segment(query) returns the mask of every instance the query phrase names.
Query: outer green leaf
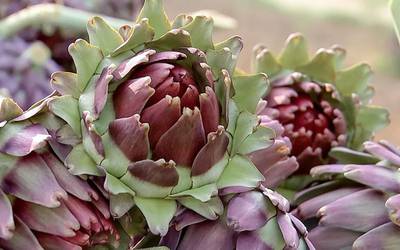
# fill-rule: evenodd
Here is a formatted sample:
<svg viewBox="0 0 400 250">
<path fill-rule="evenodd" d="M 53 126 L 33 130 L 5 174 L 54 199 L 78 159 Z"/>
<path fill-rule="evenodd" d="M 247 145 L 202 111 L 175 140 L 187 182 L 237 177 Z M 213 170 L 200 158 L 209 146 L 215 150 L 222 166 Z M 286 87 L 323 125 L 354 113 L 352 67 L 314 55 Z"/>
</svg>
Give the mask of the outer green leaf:
<svg viewBox="0 0 400 250">
<path fill-rule="evenodd" d="M 201 175 L 193 176 L 192 177 L 192 183 L 193 183 L 192 187 L 195 188 L 200 187 L 207 184 L 214 183 L 218 180 L 227 164 L 229 159 L 229 157 L 228 153 L 225 153 L 224 157 L 211 168 L 206 172 Z"/>
<path fill-rule="evenodd" d="M 266 73 L 268 77 L 272 77 L 279 73 L 282 69 L 282 67 L 272 53 L 264 47 L 260 46 L 255 48 L 253 53 L 254 53 L 252 65 L 253 71 L 259 73 Z"/>
<path fill-rule="evenodd" d="M 130 196 L 134 196 L 136 195 L 135 192 L 113 175 L 106 172 L 106 178 L 104 183 L 104 187 L 106 190 L 107 191 L 114 195 L 122 194 L 126 193 L 132 195 Z"/>
<path fill-rule="evenodd" d="M 239 153 L 243 155 L 246 155 L 253 152 L 269 147 L 273 142 L 273 138 L 275 137 L 275 133 L 274 132 L 271 128 L 263 126 L 258 126 L 255 132 L 249 135 L 242 143 L 239 147 L 238 152 Z"/>
<path fill-rule="evenodd" d="M 235 62 L 233 59 L 233 55 L 230 49 L 228 48 L 222 48 L 218 50 L 209 50 L 207 53 L 207 62 L 210 66 L 214 75 L 218 75 L 221 70 L 224 69 L 228 71 L 231 76 L 232 74 L 235 66 Z"/>
<path fill-rule="evenodd" d="M 335 55 L 332 51 L 321 49 L 317 53 L 313 59 L 308 64 L 301 66 L 297 68 L 298 71 L 307 75 L 313 80 L 322 82 L 333 83 L 335 80 L 336 71 L 335 66 L 336 64 L 335 59 Z"/>
<path fill-rule="evenodd" d="M 71 127 L 76 134 L 80 137 L 81 135 L 81 123 L 80 121 L 81 117 L 79 111 L 78 100 L 73 97 L 69 95 L 63 95 L 65 96 L 56 97 L 49 102 L 49 108 L 53 113 L 61 118 L 67 122 Z"/>
<path fill-rule="evenodd" d="M 337 160 L 338 160 L 339 163 L 344 164 L 375 164 L 380 161 L 379 159 L 369 154 L 354 150 L 344 147 L 334 147 L 329 153 L 329 155 Z"/>
<path fill-rule="evenodd" d="M 231 121 L 236 123 L 235 124 L 235 128 L 234 128 L 232 144 L 231 155 L 233 155 L 237 153 L 239 149 L 240 146 L 243 142 L 249 135 L 253 133 L 254 128 L 257 126 L 258 120 L 257 116 L 248 112 L 245 111 L 240 113 L 236 121 Z"/>
<path fill-rule="evenodd" d="M 359 148 L 364 141 L 368 140 L 375 131 L 383 128 L 389 124 L 389 114 L 387 110 L 383 108 L 374 106 L 361 106 L 356 115 L 356 125 L 355 123 L 356 128 L 354 137 L 350 144 L 352 148 Z"/>
<path fill-rule="evenodd" d="M 257 232 L 262 240 L 272 249 L 285 249 L 285 245 L 286 245 L 282 235 L 281 231 L 277 222 L 276 217 L 270 219 L 264 227 L 260 228 Z"/>
<path fill-rule="evenodd" d="M 208 201 L 206 202 L 202 202 L 198 200 L 191 197 L 186 197 L 178 199 L 179 202 L 184 206 L 194 211 L 199 214 L 208 219 L 213 220 L 217 219 L 219 215 L 223 214 L 223 206 L 222 202 L 218 196 L 212 198 Z"/>
<path fill-rule="evenodd" d="M 134 205 L 134 200 L 132 195 L 125 193 L 121 193 L 123 194 L 114 195 L 110 194 L 109 201 L 110 199 L 110 211 L 113 217 L 116 218 L 120 218 L 130 210 Z"/>
<path fill-rule="evenodd" d="M 237 76 L 233 78 L 233 85 L 235 90 L 235 94 L 232 99 L 236 102 L 239 109 L 241 111 L 245 110 L 251 113 L 255 113 L 257 105 L 260 100 L 265 94 L 267 90 L 268 86 L 268 79 L 266 75 L 262 73 L 257 74 L 245 76 Z"/>
<path fill-rule="evenodd" d="M 84 92 L 80 95 L 79 102 L 79 110 L 81 115 L 84 111 L 88 111 L 93 114 L 94 112 L 94 104 L 95 86 L 97 79 L 98 81 L 99 75 L 93 75 L 87 85 L 87 87 Z"/>
<path fill-rule="evenodd" d="M 306 42 L 304 38 L 301 34 L 297 33 L 291 35 L 286 42 L 286 45 L 281 54 L 279 58 L 280 63 L 285 67 L 291 69 L 295 69 L 300 66 L 304 65 L 309 62 L 308 53 L 308 48 Z"/>
<path fill-rule="evenodd" d="M 4 121 L 10 120 L 22 114 L 23 112 L 23 110 L 18 106 L 16 102 L 15 102 L 10 98 L 0 96 L 0 124 Z M 1 124 L 0 127 L 2 127 Z"/>
<path fill-rule="evenodd" d="M 173 200 L 162 199 L 146 198 L 135 196 L 134 200 L 138 208 L 141 210 L 145 217 L 149 226 L 150 230 L 153 234 L 162 236 L 166 235 L 169 229 L 169 224 L 173 217 L 177 209 L 176 202 Z"/>
<path fill-rule="evenodd" d="M 174 198 L 190 196 L 203 202 L 205 202 L 211 199 L 211 197 L 216 195 L 218 194 L 218 190 L 217 189 L 216 184 L 212 183 L 212 184 L 205 185 L 201 187 L 196 188 L 187 190 L 176 194 L 170 195 L 168 196 Z"/>
<path fill-rule="evenodd" d="M 177 165 L 176 168 L 177 171 L 179 176 L 178 184 L 174 187 L 171 193 L 173 194 L 181 192 L 190 188 L 191 188 L 192 183 L 191 182 L 191 176 L 190 178 L 191 173 L 191 169 L 187 167 Z"/>
<path fill-rule="evenodd" d="M 182 28 L 190 33 L 192 42 L 192 46 L 201 49 L 202 51 L 206 51 L 210 49 L 214 49 L 213 41 L 212 40 L 213 26 L 213 22 L 212 18 L 204 16 L 196 16 L 193 21 L 183 27 Z"/>
<path fill-rule="evenodd" d="M 341 71 L 337 72 L 336 80 L 335 85 L 339 92 L 343 95 L 351 95 L 354 93 L 360 95 L 366 90 L 367 86 L 372 74 L 372 71 L 369 65 L 365 64 L 358 64 L 348 69 Z"/>
<path fill-rule="evenodd" d="M 176 16 L 172 24 L 172 29 L 175 29 L 180 28 L 188 24 L 193 21 L 193 17 L 185 14 L 180 14 Z"/>
<path fill-rule="evenodd" d="M 92 77 L 103 57 L 101 50 L 98 48 L 89 44 L 89 43 L 79 38 L 76 42 L 71 44 L 68 48 L 68 50 L 74 62 L 78 76 L 78 86 L 81 93 L 85 89 L 88 82 Z"/>
<path fill-rule="evenodd" d="M 59 71 L 61 72 L 56 72 L 52 74 L 51 79 L 51 84 L 53 88 L 63 95 L 70 95 L 74 97 L 75 98 L 79 98 L 80 92 L 81 94 L 78 82 L 78 78 L 77 74 L 69 72 L 63 72 Z"/>
<path fill-rule="evenodd" d="M 113 141 L 110 137 L 109 133 L 107 133 L 102 136 L 102 140 L 104 147 L 105 154 L 105 158 L 102 162 L 101 165 L 105 168 L 107 172 L 117 177 L 120 177 L 126 173 L 128 166 L 130 162 L 126 157 L 124 154 Z"/>
<path fill-rule="evenodd" d="M 143 19 L 137 24 L 136 24 L 130 32 L 130 34 L 127 40 L 117 48 L 113 51 L 112 56 L 118 55 L 119 54 L 123 52 L 131 50 L 143 44 L 144 43 L 152 40 L 154 36 L 154 28 L 150 27 L 148 19 Z"/>
<path fill-rule="evenodd" d="M 218 80 L 216 82 L 215 88 L 215 92 L 220 104 L 221 104 L 221 116 L 226 119 L 225 120 L 228 124 L 228 115 L 230 102 L 232 102 L 231 97 L 232 84 L 230 76 L 228 71 L 226 70 L 222 70 L 215 75 L 218 76 Z"/>
<path fill-rule="evenodd" d="M 87 175 L 102 176 L 103 174 L 96 164 L 92 159 L 86 152 L 82 144 L 78 144 L 80 145 L 75 146 L 66 158 L 65 161 L 65 165 L 68 167 L 70 172 L 75 175 Z"/>
<path fill-rule="evenodd" d="M 154 28 L 155 34 L 155 38 L 158 38 L 165 34 L 165 33 L 171 29 L 171 25 L 166 14 L 164 10 L 163 0 L 145 0 L 144 6 L 143 7 L 138 17 L 137 18 L 137 23 L 144 18 L 146 18 L 149 20 L 149 24 Z"/>
<path fill-rule="evenodd" d="M 217 184 L 219 189 L 229 187 L 239 186 L 244 187 L 257 187 L 260 182 L 264 180 L 263 176 L 256 167 L 247 157 L 236 155 L 230 161 L 224 170 Z"/>
<path fill-rule="evenodd" d="M 124 42 L 122 36 L 118 32 L 118 31 L 113 28 L 106 23 L 101 17 L 94 17 L 88 21 L 87 25 L 87 29 L 89 37 L 90 43 L 100 48 L 104 55 L 108 55 L 117 48 Z"/>
<path fill-rule="evenodd" d="M 164 50 L 169 50 L 184 47 L 191 47 L 191 43 L 190 34 L 186 31 L 182 29 L 177 29 L 169 31 L 159 38 L 150 42 L 146 43 L 146 47 L 148 48 Z"/>
</svg>

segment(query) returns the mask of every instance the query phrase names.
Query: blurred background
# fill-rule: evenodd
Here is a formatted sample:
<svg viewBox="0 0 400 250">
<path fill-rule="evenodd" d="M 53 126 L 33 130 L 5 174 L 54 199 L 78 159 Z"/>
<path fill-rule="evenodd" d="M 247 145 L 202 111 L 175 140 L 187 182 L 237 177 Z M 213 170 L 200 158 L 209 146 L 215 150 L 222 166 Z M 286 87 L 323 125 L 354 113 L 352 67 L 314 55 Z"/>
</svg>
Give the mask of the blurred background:
<svg viewBox="0 0 400 250">
<path fill-rule="evenodd" d="M 396 144 L 400 144 L 400 47 L 395 35 L 387 3 L 383 0 L 325 0 L 321 1 L 307 0 L 185 0 L 183 5 L 183 0 L 166 0 L 167 13 L 171 17 L 183 12 L 191 12 L 202 9 L 211 8 L 236 19 L 236 28 L 232 30 L 220 30 L 216 32 L 215 40 L 220 41 L 230 35 L 237 34 L 243 38 L 245 46 L 239 60 L 239 67 L 245 70 L 250 70 L 251 53 L 254 45 L 261 43 L 265 45 L 277 55 L 280 51 L 288 35 L 294 32 L 301 32 L 307 37 L 310 52 L 314 53 L 319 48 L 323 47 L 327 48 L 334 44 L 338 44 L 347 50 L 347 58 L 345 62 L 347 66 L 360 62 L 365 62 L 371 65 L 374 71 L 372 83 L 376 91 L 374 103 L 388 108 L 391 114 L 391 125 L 377 135 L 377 138 L 386 138 Z"/>
</svg>

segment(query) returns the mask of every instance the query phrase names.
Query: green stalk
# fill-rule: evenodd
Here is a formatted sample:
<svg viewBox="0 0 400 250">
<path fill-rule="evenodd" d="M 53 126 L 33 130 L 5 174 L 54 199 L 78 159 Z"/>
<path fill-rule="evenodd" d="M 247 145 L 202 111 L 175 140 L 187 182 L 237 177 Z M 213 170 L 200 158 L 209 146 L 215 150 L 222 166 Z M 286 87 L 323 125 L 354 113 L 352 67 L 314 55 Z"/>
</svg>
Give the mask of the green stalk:
<svg viewBox="0 0 400 250">
<path fill-rule="evenodd" d="M 0 37 L 4 38 L 9 37 L 28 27 L 40 27 L 51 26 L 70 30 L 78 32 L 85 32 L 87 21 L 96 14 L 93 13 L 76 9 L 57 4 L 38 4 L 19 11 L 7 17 L 0 21 Z M 118 28 L 123 25 L 133 25 L 133 22 L 126 20 L 110 17 L 99 15 L 115 28 Z"/>
</svg>

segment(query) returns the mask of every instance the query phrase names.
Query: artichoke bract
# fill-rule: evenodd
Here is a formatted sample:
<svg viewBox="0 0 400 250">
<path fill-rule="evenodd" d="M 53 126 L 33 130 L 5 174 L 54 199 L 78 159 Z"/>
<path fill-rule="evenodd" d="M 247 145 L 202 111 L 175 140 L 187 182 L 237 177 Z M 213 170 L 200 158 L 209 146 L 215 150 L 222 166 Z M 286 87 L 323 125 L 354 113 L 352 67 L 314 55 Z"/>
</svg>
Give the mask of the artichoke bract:
<svg viewBox="0 0 400 250">
<path fill-rule="evenodd" d="M 51 137 L 45 128 L 39 124 L 28 121 L 29 114 L 24 114 L 12 122 L 8 123 L 0 129 L 0 245 L 1 249 L 80 249 L 98 245 L 118 247 L 120 236 L 118 231 L 113 222 L 107 201 L 100 190 L 93 184 L 69 173 L 63 164 L 46 146 Z"/>
<path fill-rule="evenodd" d="M 22 110 L 26 110 L 34 103 L 50 94 L 51 92 L 49 81 L 51 74 L 62 69 L 55 61 L 51 59 L 51 53 L 49 50 L 43 43 L 39 42 L 30 43 L 18 37 L 7 39 L 0 39 L 0 52 L 2 56 L 0 64 L 0 94 L 4 97 L 12 97 L 14 101 L 18 103 Z"/>
<path fill-rule="evenodd" d="M 308 232 L 303 224 L 296 218 L 289 213 L 289 201 L 279 194 L 262 186 L 259 189 L 243 192 L 230 197 L 224 197 L 225 212 L 223 216 L 216 220 L 208 220 L 186 209 L 181 210 L 174 219 L 169 233 L 161 239 L 160 245 L 167 246 L 170 250 L 181 249 L 235 249 L 239 250 L 252 249 L 315 249 L 307 237 Z"/>
<path fill-rule="evenodd" d="M 371 74 L 371 68 L 366 64 L 362 63 L 346 68 L 342 66 L 346 51 L 336 45 L 329 49 L 319 49 L 313 58 L 309 58 L 306 41 L 302 35 L 297 33 L 289 36 L 285 47 L 277 58 L 264 46 L 260 45 L 254 48 L 253 67 L 254 72 L 265 72 L 271 79 L 271 86 L 265 98 L 267 106 L 263 113 L 268 114 L 271 118 L 279 120 L 285 128 L 284 135 L 291 139 L 292 147 L 292 155 L 296 156 L 300 166 L 296 174 L 308 174 L 310 169 L 314 166 L 330 162 L 329 152 L 332 147 L 341 146 L 347 146 L 351 148 L 358 149 L 364 141 L 369 139 L 377 129 L 384 127 L 388 122 L 388 114 L 385 109 L 368 104 L 373 94 L 373 89 L 368 85 Z"/>
<path fill-rule="evenodd" d="M 362 249 L 397 249 L 400 243 L 400 226 L 399 222 L 400 194 L 399 168 L 400 164 L 400 150 L 386 141 L 364 143 L 365 152 L 354 151 L 347 148 L 336 148 L 332 150 L 339 162 L 338 164 L 317 166 L 311 170 L 311 174 L 322 182 L 297 194 L 295 202 L 298 207 L 291 213 L 307 223 L 318 218 L 319 225 L 310 231 L 309 237 L 317 249 L 343 249 L 347 248 Z"/>
</svg>

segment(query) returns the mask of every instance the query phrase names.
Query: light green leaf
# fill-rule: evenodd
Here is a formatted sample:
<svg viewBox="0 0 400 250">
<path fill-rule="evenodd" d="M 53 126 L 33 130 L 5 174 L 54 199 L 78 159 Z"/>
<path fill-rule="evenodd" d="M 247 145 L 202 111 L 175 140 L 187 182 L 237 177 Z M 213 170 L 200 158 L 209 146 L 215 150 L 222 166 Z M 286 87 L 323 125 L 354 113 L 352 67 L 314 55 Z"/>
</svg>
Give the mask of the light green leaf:
<svg viewBox="0 0 400 250">
<path fill-rule="evenodd" d="M 65 161 L 65 165 L 68 167 L 70 172 L 75 175 L 87 175 L 102 176 L 103 174 L 96 164 L 92 159 L 86 152 L 82 144 L 80 144 L 75 146 L 66 158 Z"/>
<path fill-rule="evenodd" d="M 236 124 L 233 136 L 231 154 L 232 155 L 236 154 L 238 151 L 240 146 L 243 142 L 249 135 L 253 133 L 253 131 L 257 125 L 258 121 L 258 117 L 255 115 L 245 111 L 240 113 L 236 121 Z"/>
<path fill-rule="evenodd" d="M 272 53 L 264 47 L 260 46 L 255 48 L 253 54 L 253 60 L 252 64 L 253 72 L 259 73 L 263 73 L 267 74 L 268 77 L 273 77 L 277 74 L 282 70 L 282 67 Z"/>
<path fill-rule="evenodd" d="M 268 79 L 266 75 L 262 73 L 257 74 L 245 76 L 235 76 L 232 80 L 235 92 L 233 99 L 236 102 L 239 109 L 241 111 L 245 110 L 251 113 L 255 113 L 257 105 L 262 97 L 264 96 L 267 90 L 268 86 Z"/>
<path fill-rule="evenodd" d="M 110 204 L 110 211 L 114 219 L 115 218 L 120 218 L 128 212 L 134 205 L 134 201 L 133 197 L 129 194 L 125 193 L 120 193 L 122 194 L 114 195 L 110 194 L 109 198 Z"/>
<path fill-rule="evenodd" d="M 171 25 L 166 14 L 164 10 L 164 7 L 163 0 L 145 0 L 144 6 L 143 7 L 140 13 L 137 18 L 137 23 L 144 18 L 148 18 L 150 26 L 154 29 L 155 34 L 155 38 L 158 38 L 165 34 L 165 33 L 171 29 Z"/>
<path fill-rule="evenodd" d="M 217 184 L 218 189 L 229 187 L 239 186 L 244 187 L 257 187 L 260 182 L 264 181 L 264 177 L 254 165 L 248 158 L 244 156 L 236 155 L 230 161 L 224 170 Z"/>
<path fill-rule="evenodd" d="M 356 149 L 360 147 L 364 141 L 369 140 L 374 133 L 376 131 L 385 127 L 389 124 L 389 112 L 385 109 L 380 107 L 374 106 L 361 106 L 357 111 L 356 115 L 355 126 L 355 134 L 350 143 L 350 147 Z"/>
<path fill-rule="evenodd" d="M 69 95 L 63 95 L 65 96 L 56 97 L 49 101 L 49 109 L 56 115 L 61 118 L 69 124 L 77 136 L 81 137 L 81 126 L 80 122 L 81 118 L 79 111 L 78 100 L 73 97 Z"/>
<path fill-rule="evenodd" d="M 229 75 L 232 75 L 235 66 L 235 62 L 233 59 L 233 55 L 230 49 L 228 48 L 222 48 L 218 50 L 209 50 L 206 55 L 208 64 L 211 68 L 214 75 L 217 75 L 224 69 L 228 71 Z"/>
<path fill-rule="evenodd" d="M 338 160 L 339 163 L 344 164 L 375 164 L 380 161 L 379 159 L 367 153 L 362 152 L 354 150 L 344 147 L 335 147 L 329 152 L 329 156 L 333 157 L 334 159 Z"/>
<path fill-rule="evenodd" d="M 186 31 L 182 29 L 177 29 L 169 31 L 159 38 L 149 42 L 145 44 L 147 48 L 163 50 L 168 50 L 175 49 L 183 47 L 192 47 L 191 43 L 190 34 Z"/>
<path fill-rule="evenodd" d="M 185 197 L 190 196 L 203 202 L 210 200 L 212 196 L 218 195 L 218 191 L 215 183 L 211 184 L 205 185 L 201 187 L 196 188 L 187 190 L 182 192 L 170 195 L 169 196 L 169 197 L 174 198 Z"/>
<path fill-rule="evenodd" d="M 87 30 L 89 38 L 91 44 L 100 48 L 104 55 L 108 55 L 121 45 L 124 42 L 122 37 L 119 32 L 107 24 L 101 17 L 95 16 L 88 21 L 87 26 Z"/>
<path fill-rule="evenodd" d="M 154 36 L 154 28 L 150 27 L 148 19 L 142 19 L 139 23 L 134 26 L 133 27 L 127 40 L 117 48 L 113 51 L 112 56 L 115 56 L 123 52 L 131 50 L 143 44 L 152 40 Z"/>
<path fill-rule="evenodd" d="M 185 14 L 180 14 L 176 16 L 172 24 L 172 29 L 177 29 L 182 27 L 193 21 L 193 17 Z"/>
<path fill-rule="evenodd" d="M 78 82 L 78 75 L 74 73 L 68 72 L 64 72 L 58 71 L 60 72 L 56 72 L 51 75 L 51 84 L 53 88 L 63 95 L 70 95 L 77 99 L 79 96 L 81 92 Z"/>
<path fill-rule="evenodd" d="M 295 69 L 300 66 L 304 65 L 309 62 L 308 51 L 307 43 L 302 35 L 298 33 L 297 33 L 290 35 L 286 42 L 286 45 L 281 54 L 279 57 L 279 62 L 285 67 L 291 69 Z"/>
<path fill-rule="evenodd" d="M 88 82 L 92 77 L 97 67 L 103 58 L 102 52 L 99 48 L 89 44 L 89 43 L 79 38 L 76 42 L 71 44 L 68 48 L 69 53 L 73 59 L 76 69 L 78 76 L 78 84 L 79 90 L 81 93 L 85 89 Z"/>
<path fill-rule="evenodd" d="M 285 249 L 286 245 L 282 234 L 276 219 L 276 216 L 268 221 L 266 225 L 261 228 L 257 230 L 257 233 L 263 242 L 264 242 L 272 249 Z"/>
<path fill-rule="evenodd" d="M 343 95 L 350 95 L 350 96 L 354 93 L 360 95 L 367 89 L 367 85 L 372 75 L 372 71 L 369 65 L 362 63 L 364 64 L 359 64 L 345 70 L 337 72 L 336 80 L 335 85 L 339 92 Z"/>
<path fill-rule="evenodd" d="M 201 187 L 208 184 L 214 183 L 218 180 L 227 164 L 229 159 L 229 157 L 228 153 L 225 153 L 224 157 L 206 172 L 200 175 L 194 176 L 192 176 L 192 183 L 193 183 L 192 187 L 194 188 Z"/>
<path fill-rule="evenodd" d="M 327 83 L 334 83 L 335 79 L 336 71 L 335 67 L 336 64 L 335 59 L 335 55 L 332 51 L 321 49 L 317 53 L 313 59 L 307 64 L 299 67 L 296 70 L 300 72 L 309 76 L 312 80 Z"/>
<path fill-rule="evenodd" d="M 130 162 L 129 160 L 114 142 L 111 138 L 109 133 L 107 132 L 102 136 L 102 140 L 104 147 L 105 158 L 104 159 L 101 163 L 101 164 L 107 172 L 117 177 L 119 177 L 123 176 L 126 172 L 128 168 Z"/>
<path fill-rule="evenodd" d="M 190 33 L 192 44 L 192 46 L 198 48 L 203 51 L 206 51 L 210 49 L 214 49 L 213 41 L 212 40 L 213 26 L 213 22 L 212 18 L 204 16 L 195 16 L 193 20 L 193 21 L 182 27 L 182 28 Z"/>
<path fill-rule="evenodd" d="M 224 207 L 223 206 L 222 202 L 218 196 L 212 198 L 208 201 L 206 202 L 202 202 L 194 198 L 190 197 L 186 197 L 178 199 L 179 202 L 184 206 L 194 211 L 204 217 L 208 219 L 213 220 L 217 219 L 223 212 Z"/>
<path fill-rule="evenodd" d="M 177 165 L 176 168 L 177 171 L 179 176 L 178 184 L 174 187 L 171 193 L 173 194 L 177 193 L 190 189 L 192 184 L 190 174 L 191 176 L 191 169 L 187 167 Z"/>
<path fill-rule="evenodd" d="M 0 96 L 0 124 L 3 122 L 3 121 L 7 121 L 19 116 L 20 115 L 24 112 L 23 111 L 14 100 L 10 99 L 12 98 L 4 97 Z M 2 126 L 0 125 L 0 129 Z"/>
<path fill-rule="evenodd" d="M 132 195 L 130 196 L 134 196 L 136 195 L 135 192 L 126 185 L 120 180 L 111 174 L 110 174 L 106 172 L 106 178 L 104 184 L 104 186 L 105 190 L 114 195 L 122 194 L 126 193 Z"/>
<path fill-rule="evenodd" d="M 273 140 L 275 136 L 275 132 L 271 128 L 263 126 L 258 126 L 255 131 L 251 134 L 243 141 L 239 147 L 238 152 L 239 154 L 246 155 L 256 151 L 259 150 L 266 148 L 272 145 L 273 144 Z"/>
<path fill-rule="evenodd" d="M 158 199 L 152 198 L 144 198 L 136 196 L 134 198 L 135 203 L 144 215 L 146 219 L 151 232 L 156 235 L 165 236 L 169 229 L 169 224 L 175 214 L 177 208 L 175 200 Z"/>
</svg>

